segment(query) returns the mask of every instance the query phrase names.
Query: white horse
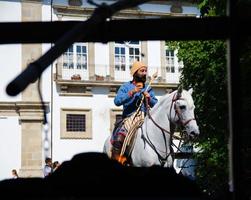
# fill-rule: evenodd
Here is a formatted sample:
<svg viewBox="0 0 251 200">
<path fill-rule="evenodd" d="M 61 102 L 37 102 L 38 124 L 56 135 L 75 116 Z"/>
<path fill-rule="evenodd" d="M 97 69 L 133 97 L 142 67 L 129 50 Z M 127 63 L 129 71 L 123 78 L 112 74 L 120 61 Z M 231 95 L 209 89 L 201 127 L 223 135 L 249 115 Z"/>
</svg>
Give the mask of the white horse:
<svg viewBox="0 0 251 200">
<path fill-rule="evenodd" d="M 180 125 L 184 127 L 187 134 L 192 137 L 199 135 L 199 129 L 196 121 L 194 116 L 194 112 L 195 106 L 192 97 L 192 89 L 187 91 L 180 89 L 168 94 L 162 96 L 156 105 L 150 110 L 148 115 L 145 118 L 142 127 L 137 130 L 136 136 L 133 148 L 130 155 L 131 165 L 137 167 L 149 167 L 154 165 L 158 165 L 166 167 L 172 167 L 173 163 L 173 154 L 171 146 L 172 138 L 170 128 L 171 122 L 175 125 Z M 110 157 L 111 146 L 110 139 L 110 135 L 105 142 L 103 151 Z"/>
</svg>

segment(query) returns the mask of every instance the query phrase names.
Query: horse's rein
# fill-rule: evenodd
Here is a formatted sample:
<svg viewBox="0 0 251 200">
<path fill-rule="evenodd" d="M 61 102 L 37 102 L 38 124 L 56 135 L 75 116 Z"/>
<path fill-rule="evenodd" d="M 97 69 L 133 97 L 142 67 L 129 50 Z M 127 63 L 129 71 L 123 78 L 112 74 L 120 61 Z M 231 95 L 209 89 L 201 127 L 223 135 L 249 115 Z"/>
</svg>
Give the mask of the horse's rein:
<svg viewBox="0 0 251 200">
<path fill-rule="evenodd" d="M 146 141 L 149 145 L 155 152 L 157 155 L 162 167 L 164 166 L 167 161 L 167 160 L 170 155 L 172 156 L 173 152 L 172 147 L 173 141 L 170 146 L 170 151 L 171 152 L 167 153 L 167 145 L 165 133 L 167 133 L 171 136 L 170 137 L 172 141 L 172 138 L 181 139 L 175 136 L 169 131 L 157 124 L 150 114 L 149 109 L 150 108 L 148 103 L 148 99 L 146 97 L 146 104 L 147 114 L 149 118 L 161 131 L 162 132 L 165 143 L 166 151 L 166 156 L 164 157 L 163 158 L 157 150 L 153 143 L 151 142 L 149 138 Z"/>
<path fill-rule="evenodd" d="M 180 141 L 183 139 L 180 137 L 178 137 L 174 135 L 174 134 L 162 127 L 158 124 L 156 122 L 152 117 L 149 111 L 149 106 L 147 98 L 146 99 L 146 104 L 147 114 L 149 118 L 154 124 L 157 127 L 162 131 L 165 142 L 165 146 L 167 147 L 165 134 L 163 133 L 166 133 L 170 135 L 171 140 L 175 139 Z M 170 153 L 167 153 L 167 150 L 166 153 L 166 157 L 164 158 L 158 153 L 155 147 L 150 141 L 148 138 L 149 141 L 148 142 L 150 146 L 151 146 L 158 156 L 161 164 L 163 167 L 167 159 L 173 152 L 171 152 L 172 147 L 171 149 L 170 147 Z M 180 121 L 181 122 L 179 115 L 180 109 L 175 109 L 176 106 L 175 102 L 180 99 L 183 99 L 178 96 L 174 94 L 172 101 L 172 103 L 170 109 L 170 115 L 168 116 L 171 116 L 171 111 L 174 103 L 175 115 L 176 114 L 177 114 Z M 191 120 L 195 120 L 194 119 L 190 119 L 185 122 L 180 124 L 185 125 L 188 124 Z M 174 145 L 177 149 L 177 150 L 181 151 L 179 147 L 177 147 L 172 141 L 170 146 Z M 169 121 L 171 121 L 170 118 Z"/>
<path fill-rule="evenodd" d="M 167 133 L 172 137 L 175 139 L 182 139 L 174 135 L 169 131 L 162 127 L 158 124 L 157 124 L 153 118 L 152 117 L 149 111 L 149 105 L 147 100 L 146 98 L 146 102 L 147 106 L 146 105 L 147 110 L 147 114 L 149 118 L 150 120 L 151 118 L 151 120 L 154 124 L 156 126 L 161 130 L 166 133 Z M 172 104 L 170 110 L 170 114 L 171 112 L 172 106 L 174 101 L 172 99 Z M 170 119 L 169 120 L 170 122 Z"/>
</svg>

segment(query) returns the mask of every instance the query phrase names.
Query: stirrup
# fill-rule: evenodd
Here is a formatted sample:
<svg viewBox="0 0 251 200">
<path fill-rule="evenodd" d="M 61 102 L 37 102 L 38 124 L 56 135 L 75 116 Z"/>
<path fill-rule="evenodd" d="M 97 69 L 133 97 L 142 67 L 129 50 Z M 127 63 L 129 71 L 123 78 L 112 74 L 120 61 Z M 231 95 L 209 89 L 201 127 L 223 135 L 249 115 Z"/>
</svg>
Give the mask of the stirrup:
<svg viewBox="0 0 251 200">
<path fill-rule="evenodd" d="M 125 156 L 121 155 L 118 157 L 118 162 L 122 164 L 122 165 L 126 165 L 127 158 Z"/>
</svg>

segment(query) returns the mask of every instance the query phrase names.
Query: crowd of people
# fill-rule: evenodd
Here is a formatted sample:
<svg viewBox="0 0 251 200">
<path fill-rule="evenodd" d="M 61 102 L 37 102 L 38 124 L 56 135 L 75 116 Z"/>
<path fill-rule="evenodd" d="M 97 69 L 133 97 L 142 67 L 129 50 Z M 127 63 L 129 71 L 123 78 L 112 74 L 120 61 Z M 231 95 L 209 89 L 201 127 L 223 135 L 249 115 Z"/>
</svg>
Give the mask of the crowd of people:
<svg viewBox="0 0 251 200">
<path fill-rule="evenodd" d="M 57 161 L 52 162 L 52 159 L 49 157 L 48 156 L 45 160 L 45 165 L 43 171 L 44 177 L 46 177 L 50 175 L 56 170 L 57 170 L 60 165 L 61 164 Z"/>
<path fill-rule="evenodd" d="M 48 157 L 45 160 L 45 164 L 43 169 L 43 173 L 44 177 L 46 177 L 50 175 L 56 170 L 57 170 L 60 165 L 61 164 L 57 161 L 52 162 L 52 159 Z M 12 178 L 15 179 L 19 178 L 19 176 L 16 169 L 12 169 L 11 174 L 12 174 Z"/>
</svg>

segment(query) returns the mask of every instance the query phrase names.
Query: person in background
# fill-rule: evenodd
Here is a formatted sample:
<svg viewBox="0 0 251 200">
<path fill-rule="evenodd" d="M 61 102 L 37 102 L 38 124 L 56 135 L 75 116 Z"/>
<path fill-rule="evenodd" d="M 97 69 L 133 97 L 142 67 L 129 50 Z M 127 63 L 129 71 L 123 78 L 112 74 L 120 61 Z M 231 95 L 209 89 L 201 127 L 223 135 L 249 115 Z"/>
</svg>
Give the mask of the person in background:
<svg viewBox="0 0 251 200">
<path fill-rule="evenodd" d="M 45 177 L 46 177 L 52 174 L 53 170 L 52 165 L 52 159 L 48 157 L 45 159 L 45 165 L 43 170 L 44 176 Z"/>
<path fill-rule="evenodd" d="M 52 166 L 53 168 L 53 172 L 58 169 L 58 168 L 60 165 L 61 164 L 57 161 L 55 161 L 55 163 L 54 161 Z"/>
<path fill-rule="evenodd" d="M 16 170 L 17 169 L 12 169 L 12 178 L 15 179 L 19 178 L 18 174 Z"/>
</svg>

